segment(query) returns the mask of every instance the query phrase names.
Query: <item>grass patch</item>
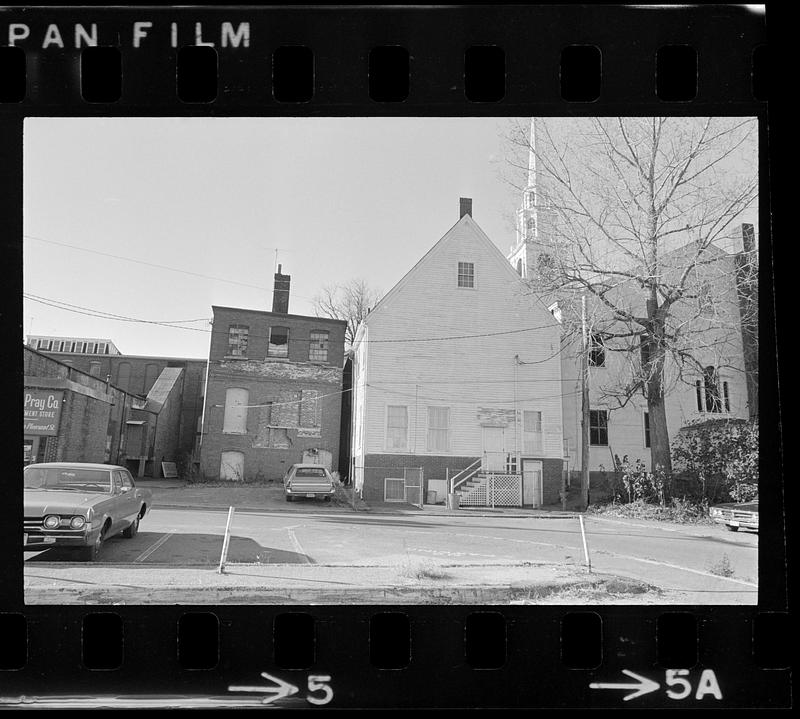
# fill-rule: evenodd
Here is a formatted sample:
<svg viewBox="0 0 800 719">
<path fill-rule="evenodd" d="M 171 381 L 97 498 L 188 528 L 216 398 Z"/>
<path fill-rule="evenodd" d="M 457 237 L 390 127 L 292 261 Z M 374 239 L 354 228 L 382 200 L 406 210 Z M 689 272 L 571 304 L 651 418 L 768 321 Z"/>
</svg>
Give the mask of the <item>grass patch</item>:
<svg viewBox="0 0 800 719">
<path fill-rule="evenodd" d="M 708 508 L 704 505 L 677 499 L 673 499 L 671 503 L 665 506 L 650 503 L 639 500 L 627 503 L 613 503 L 592 505 L 587 509 L 588 513 L 614 517 L 664 521 L 676 523 L 702 525 L 714 525 L 708 514 Z"/>
<path fill-rule="evenodd" d="M 445 571 L 440 567 L 427 560 L 413 560 L 409 558 L 402 563 L 399 568 L 399 574 L 404 577 L 419 580 L 429 579 L 434 580 L 449 579 L 452 575 Z"/>
</svg>

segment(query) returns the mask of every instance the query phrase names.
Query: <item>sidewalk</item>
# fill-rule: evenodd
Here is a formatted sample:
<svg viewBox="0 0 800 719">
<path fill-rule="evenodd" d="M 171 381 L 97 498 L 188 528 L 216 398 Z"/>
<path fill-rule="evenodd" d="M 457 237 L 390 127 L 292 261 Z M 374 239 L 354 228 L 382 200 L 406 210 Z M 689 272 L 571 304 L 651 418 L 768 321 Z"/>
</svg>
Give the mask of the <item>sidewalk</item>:
<svg viewBox="0 0 800 719">
<path fill-rule="evenodd" d="M 215 567 L 192 568 L 147 564 L 119 566 L 115 565 L 80 565 L 80 583 L 74 583 L 74 565 L 26 567 L 25 588 L 26 604 L 210 604 L 425 604 L 497 604 L 524 603 L 583 592 L 599 592 L 620 598 L 648 594 L 654 589 L 642 582 L 598 573 L 589 574 L 583 567 L 512 563 L 497 565 L 454 565 L 423 563 L 409 567 L 395 566 L 282 565 L 230 564 L 221 575 Z"/>
<path fill-rule="evenodd" d="M 572 511 L 562 511 L 561 506 L 532 509 L 509 507 L 461 507 L 457 510 L 448 509 L 444 504 L 426 504 L 421 508 L 403 503 L 377 503 L 369 504 L 357 498 L 354 507 L 350 487 L 338 487 L 330 503 L 317 500 L 296 501 L 288 504 L 285 500 L 282 485 L 278 482 L 261 485 L 234 486 L 229 484 L 191 484 L 182 480 L 139 478 L 136 485 L 153 491 L 153 506 L 157 508 L 189 508 L 201 510 L 226 510 L 233 505 L 237 511 L 278 511 L 288 513 L 319 512 L 389 514 L 400 515 L 467 516 L 498 516 L 528 518 L 535 517 L 569 518 L 577 515 Z"/>
</svg>

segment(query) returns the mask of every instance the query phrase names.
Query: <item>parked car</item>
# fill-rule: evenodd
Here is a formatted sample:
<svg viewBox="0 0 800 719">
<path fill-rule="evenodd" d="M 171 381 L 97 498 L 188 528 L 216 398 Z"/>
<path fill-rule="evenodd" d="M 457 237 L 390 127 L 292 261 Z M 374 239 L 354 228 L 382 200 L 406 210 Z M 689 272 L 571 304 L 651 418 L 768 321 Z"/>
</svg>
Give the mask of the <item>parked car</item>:
<svg viewBox="0 0 800 719">
<path fill-rule="evenodd" d="M 757 531 L 759 523 L 758 502 L 758 496 L 753 500 L 748 502 L 738 503 L 726 503 L 714 505 L 709 508 L 709 512 L 711 519 L 717 523 L 724 524 L 729 531 L 737 531 L 741 528 L 752 529 Z"/>
<path fill-rule="evenodd" d="M 285 475 L 283 481 L 286 501 L 291 502 L 296 497 L 317 498 L 322 497 L 324 501 L 329 501 L 335 490 L 333 477 L 326 467 L 316 464 L 293 464 Z"/>
<path fill-rule="evenodd" d="M 35 463 L 24 467 L 24 550 L 31 551 L 55 547 L 74 548 L 82 560 L 92 561 L 97 558 L 105 540 L 121 532 L 124 537 L 131 538 L 136 535 L 141 520 L 151 508 L 152 494 L 149 489 L 137 488 L 129 471 L 122 466 L 86 463 Z"/>
</svg>

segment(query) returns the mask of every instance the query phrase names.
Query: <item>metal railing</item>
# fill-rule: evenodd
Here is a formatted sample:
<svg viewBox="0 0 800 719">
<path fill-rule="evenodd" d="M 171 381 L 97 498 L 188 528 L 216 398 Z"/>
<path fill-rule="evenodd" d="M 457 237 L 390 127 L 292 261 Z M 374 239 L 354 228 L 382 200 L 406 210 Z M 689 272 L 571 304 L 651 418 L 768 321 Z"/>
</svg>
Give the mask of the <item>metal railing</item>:
<svg viewBox="0 0 800 719">
<path fill-rule="evenodd" d="M 474 462 L 451 477 L 450 476 L 449 491 L 451 494 L 455 492 L 456 488 L 475 476 L 480 470 L 482 466 L 482 458 L 478 458 Z"/>
</svg>

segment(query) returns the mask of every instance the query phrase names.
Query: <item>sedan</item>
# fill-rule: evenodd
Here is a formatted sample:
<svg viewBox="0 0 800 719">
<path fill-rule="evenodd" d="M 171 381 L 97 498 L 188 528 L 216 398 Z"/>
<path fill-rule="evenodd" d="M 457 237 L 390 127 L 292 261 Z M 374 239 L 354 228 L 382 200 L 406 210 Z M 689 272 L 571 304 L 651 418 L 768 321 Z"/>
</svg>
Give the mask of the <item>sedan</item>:
<svg viewBox="0 0 800 719">
<path fill-rule="evenodd" d="M 709 508 L 709 514 L 711 519 L 715 522 L 723 525 L 730 531 L 737 531 L 741 528 L 758 530 L 759 522 L 758 499 L 757 497 L 753 500 L 748 502 L 738 503 L 726 503 L 714 505 Z"/>
<path fill-rule="evenodd" d="M 335 493 L 334 481 L 330 472 L 324 466 L 316 464 L 293 464 L 285 475 L 283 481 L 286 501 L 291 502 L 295 497 L 314 498 L 321 497 L 326 501 L 330 501 L 331 496 Z"/>
<path fill-rule="evenodd" d="M 74 548 L 82 560 L 92 561 L 98 558 L 104 540 L 120 533 L 127 538 L 135 537 L 141 520 L 151 508 L 152 494 L 149 489 L 137 488 L 129 471 L 122 466 L 86 463 L 41 463 L 24 466 L 24 550 L 31 551 L 54 547 Z"/>
</svg>

